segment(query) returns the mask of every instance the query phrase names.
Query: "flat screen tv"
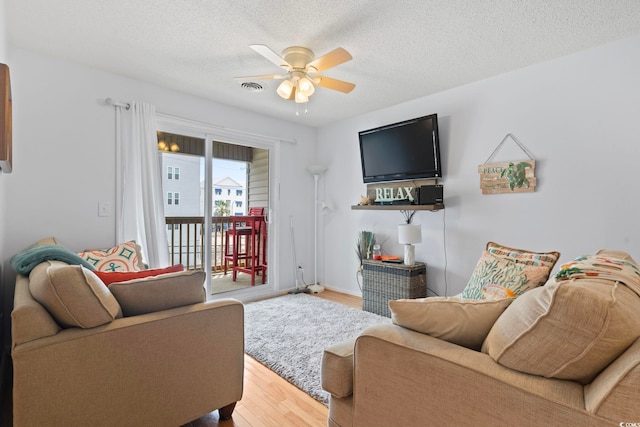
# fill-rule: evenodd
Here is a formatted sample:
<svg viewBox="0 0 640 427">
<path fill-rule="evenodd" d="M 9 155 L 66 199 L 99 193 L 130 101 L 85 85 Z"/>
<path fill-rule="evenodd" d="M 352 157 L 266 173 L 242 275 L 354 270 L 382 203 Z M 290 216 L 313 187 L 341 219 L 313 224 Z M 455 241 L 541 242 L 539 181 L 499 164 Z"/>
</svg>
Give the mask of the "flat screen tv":
<svg viewBox="0 0 640 427">
<path fill-rule="evenodd" d="M 363 179 L 364 183 L 421 179 L 442 178 L 442 166 L 440 160 L 439 137 L 437 115 L 434 114 L 359 132 L 359 139 Z"/>
</svg>

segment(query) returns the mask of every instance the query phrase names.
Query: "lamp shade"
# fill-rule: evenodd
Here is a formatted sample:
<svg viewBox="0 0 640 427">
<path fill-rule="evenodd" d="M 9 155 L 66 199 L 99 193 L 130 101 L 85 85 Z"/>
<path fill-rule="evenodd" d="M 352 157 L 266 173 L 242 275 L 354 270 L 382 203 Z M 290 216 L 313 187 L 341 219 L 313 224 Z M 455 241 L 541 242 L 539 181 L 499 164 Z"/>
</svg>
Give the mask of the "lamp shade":
<svg viewBox="0 0 640 427">
<path fill-rule="evenodd" d="M 282 97 L 284 99 L 289 99 L 294 88 L 294 87 L 293 83 L 289 80 L 284 80 L 279 86 L 277 90 L 278 95 Z"/>
<path fill-rule="evenodd" d="M 296 90 L 295 94 L 294 99 L 296 103 L 305 103 L 309 101 L 309 99 L 307 95 L 298 90 Z"/>
<path fill-rule="evenodd" d="M 327 167 L 323 165 L 316 164 L 312 164 L 307 166 L 307 170 L 311 175 L 318 176 L 323 174 L 327 169 Z"/>
<path fill-rule="evenodd" d="M 305 76 L 300 79 L 297 83 L 297 90 L 305 96 L 309 97 L 310 96 L 314 93 L 314 87 L 311 81 Z"/>
<path fill-rule="evenodd" d="M 421 239 L 422 235 L 421 230 L 421 226 L 413 224 L 403 224 L 398 226 L 398 242 L 401 244 L 410 244 L 421 243 Z"/>
</svg>

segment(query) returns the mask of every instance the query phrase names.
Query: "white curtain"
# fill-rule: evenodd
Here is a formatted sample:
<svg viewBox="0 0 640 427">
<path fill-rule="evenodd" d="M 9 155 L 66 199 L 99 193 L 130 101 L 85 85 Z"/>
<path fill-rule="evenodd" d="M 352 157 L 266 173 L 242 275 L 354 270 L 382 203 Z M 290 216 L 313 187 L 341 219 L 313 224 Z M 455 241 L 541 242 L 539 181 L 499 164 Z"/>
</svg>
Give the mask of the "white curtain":
<svg viewBox="0 0 640 427">
<path fill-rule="evenodd" d="M 169 258 L 164 211 L 161 175 L 157 145 L 156 106 L 140 102 L 131 102 L 129 108 L 116 108 L 117 139 L 116 143 L 117 159 L 117 198 L 116 236 L 119 243 L 134 240 L 141 246 L 143 261 L 152 268 L 169 266 Z"/>
</svg>

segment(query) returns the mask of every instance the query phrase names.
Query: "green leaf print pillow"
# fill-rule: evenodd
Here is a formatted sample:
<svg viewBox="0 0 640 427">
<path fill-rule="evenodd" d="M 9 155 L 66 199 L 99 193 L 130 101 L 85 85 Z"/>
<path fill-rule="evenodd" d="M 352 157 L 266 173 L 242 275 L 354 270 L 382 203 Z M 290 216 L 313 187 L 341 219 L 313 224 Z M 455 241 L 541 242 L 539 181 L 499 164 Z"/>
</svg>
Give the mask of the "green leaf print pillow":
<svg viewBox="0 0 640 427">
<path fill-rule="evenodd" d="M 483 290 L 486 286 L 497 285 L 513 291 L 518 296 L 530 289 L 543 285 L 547 281 L 551 271 L 560 256 L 559 252 L 535 252 L 503 246 L 490 241 L 477 264 L 467 285 L 459 297 L 466 299 L 484 299 Z"/>
</svg>

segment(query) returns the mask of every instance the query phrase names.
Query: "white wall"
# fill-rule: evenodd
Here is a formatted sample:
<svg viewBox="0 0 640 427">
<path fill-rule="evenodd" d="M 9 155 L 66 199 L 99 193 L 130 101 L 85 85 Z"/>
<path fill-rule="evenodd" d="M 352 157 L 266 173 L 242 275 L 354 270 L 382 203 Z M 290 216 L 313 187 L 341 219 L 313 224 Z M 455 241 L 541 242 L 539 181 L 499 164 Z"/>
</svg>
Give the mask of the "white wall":
<svg viewBox="0 0 640 427">
<path fill-rule="evenodd" d="M 225 127 L 287 140 L 298 140 L 297 144 L 282 143 L 279 175 L 281 192 L 279 216 L 275 218 L 280 245 L 279 250 L 280 284 L 284 289 L 294 285 L 289 225 L 289 216 L 308 219 L 312 211 L 312 185 L 303 167 L 311 162 L 315 152 L 316 130 L 311 128 L 250 113 L 152 85 L 16 48 L 11 50 L 14 105 L 14 172 L 1 179 L 6 180 L 6 209 L 3 205 L 7 219 L 5 265 L 13 254 L 43 237 L 55 236 L 61 244 L 72 250 L 109 246 L 115 243 L 115 217 L 98 217 L 98 201 L 108 201 L 115 207 L 115 111 L 103 103 L 107 96 L 121 101 L 136 100 L 152 103 L 159 112 Z M 298 245 L 298 257 L 308 264 L 312 262 L 311 228 L 308 224 L 299 231 L 299 240 L 309 243 Z"/>
<path fill-rule="evenodd" d="M 423 241 L 416 249 L 416 259 L 428 263 L 428 287 L 441 295 L 445 294 L 444 267 L 449 288 L 445 292 L 450 296 L 463 290 L 487 241 L 539 251 L 558 250 L 562 252 L 561 263 L 605 247 L 626 251 L 640 260 L 639 198 L 636 193 L 640 160 L 640 84 L 640 36 L 632 38 L 351 119 L 324 127 L 318 133 L 319 158 L 330 167 L 322 182 L 322 196 L 335 206 L 335 211 L 323 217 L 324 240 L 322 281 L 344 292 L 360 294 L 356 281 L 357 260 L 354 250 L 358 231 L 369 230 L 389 238 L 383 246 L 383 252 L 401 255 L 403 250 L 397 243 L 396 227 L 403 219 L 399 212 L 349 210 L 366 190 L 361 177 L 357 131 L 433 113 L 438 113 L 445 177 L 443 181 L 446 210 L 437 212 L 417 212 L 413 222 L 423 226 Z M 484 162 L 507 133 L 513 133 L 535 157 L 538 186 L 534 193 L 481 195 L 477 166 Z M 493 160 L 498 161 L 527 159 L 511 141 Z"/>
</svg>

